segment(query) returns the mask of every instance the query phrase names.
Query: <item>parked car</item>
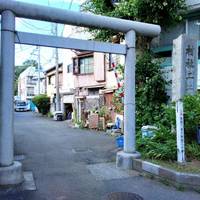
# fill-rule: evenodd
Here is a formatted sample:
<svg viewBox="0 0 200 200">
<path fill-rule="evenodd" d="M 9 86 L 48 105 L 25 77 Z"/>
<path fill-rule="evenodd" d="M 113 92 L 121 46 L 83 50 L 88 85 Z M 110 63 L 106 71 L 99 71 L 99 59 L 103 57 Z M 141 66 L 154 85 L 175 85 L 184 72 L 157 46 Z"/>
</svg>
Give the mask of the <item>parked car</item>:
<svg viewBox="0 0 200 200">
<path fill-rule="evenodd" d="M 29 109 L 28 108 L 28 104 L 24 101 L 16 101 L 15 104 L 15 108 L 14 106 L 15 111 L 28 111 Z"/>
</svg>

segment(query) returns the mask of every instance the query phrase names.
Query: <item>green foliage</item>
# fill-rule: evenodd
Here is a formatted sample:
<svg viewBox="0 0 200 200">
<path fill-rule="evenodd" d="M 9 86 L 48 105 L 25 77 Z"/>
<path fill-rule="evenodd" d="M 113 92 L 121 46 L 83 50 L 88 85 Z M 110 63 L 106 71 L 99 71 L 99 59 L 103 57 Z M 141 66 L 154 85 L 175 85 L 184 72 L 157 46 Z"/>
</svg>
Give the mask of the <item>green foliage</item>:
<svg viewBox="0 0 200 200">
<path fill-rule="evenodd" d="M 33 101 L 34 105 L 35 104 L 38 109 L 39 113 L 42 113 L 44 115 L 48 113 L 50 109 L 50 99 L 47 95 L 43 95 L 43 94 L 41 95 L 35 96 L 32 101 Z"/>
<path fill-rule="evenodd" d="M 183 17 L 186 12 L 186 7 L 185 0 L 172 0 L 174 1 L 168 0 L 138 0 L 136 1 L 137 7 L 137 18 L 145 22 L 158 24 L 165 28 L 177 23 L 183 20 Z"/>
<path fill-rule="evenodd" d="M 156 117 L 160 115 L 163 109 L 162 104 L 167 102 L 168 98 L 165 91 L 166 82 L 164 79 L 160 70 L 160 63 L 154 59 L 153 58 L 152 54 L 148 52 L 143 53 L 143 55 L 140 55 L 137 60 L 136 67 L 136 120 L 137 128 L 141 129 L 142 125 L 152 124 L 156 121 Z"/>
<path fill-rule="evenodd" d="M 142 138 L 141 136 L 141 132 L 138 132 L 137 139 L 137 147 L 138 149 L 142 154 L 144 158 L 154 159 L 165 160 L 176 160 L 176 138 L 175 134 L 171 133 L 171 131 L 163 126 L 160 126 L 155 135 L 151 138 Z"/>
<path fill-rule="evenodd" d="M 188 158 L 191 159 L 196 159 L 200 160 L 200 145 L 193 141 L 191 144 L 187 144 L 186 147 L 186 153 Z"/>
<path fill-rule="evenodd" d="M 137 135 L 138 139 L 137 141 L 137 145 L 139 149 L 142 153 L 145 158 L 167 160 L 176 160 L 176 135 L 175 126 L 176 128 L 175 104 L 173 103 L 169 105 L 162 105 L 162 112 L 155 119 L 154 124 L 160 129 L 156 132 L 156 136 L 151 138 L 141 138 L 141 133 L 139 130 Z M 186 96 L 183 98 L 184 108 L 184 117 L 185 131 L 186 151 L 186 155 L 187 159 L 196 159 L 200 160 L 200 145 L 197 144 L 196 139 L 197 126 L 199 125 L 200 121 L 200 94 L 197 94 L 193 96 Z"/>
<path fill-rule="evenodd" d="M 101 117 L 106 117 L 104 116 L 108 115 L 108 110 L 106 106 L 102 106 L 98 111 L 98 115 Z"/>
<path fill-rule="evenodd" d="M 114 110 L 115 112 L 121 114 L 119 113 L 123 113 L 124 107 L 124 105 L 122 101 L 122 98 L 117 95 L 117 93 L 114 93 L 113 100 L 112 98 L 112 103 L 114 106 Z"/>
<path fill-rule="evenodd" d="M 47 117 L 52 118 L 53 118 L 53 114 L 50 112 L 48 112 L 47 115 Z"/>
<path fill-rule="evenodd" d="M 32 59 L 31 60 L 27 59 L 29 60 L 24 61 L 22 65 L 24 66 L 31 67 L 29 66 L 33 67 L 37 67 L 38 65 L 37 61 Z"/>
<path fill-rule="evenodd" d="M 196 95 L 190 96 L 192 95 L 187 95 L 183 98 L 184 112 L 184 122 L 185 134 L 185 138 L 187 143 L 191 143 L 192 141 L 196 140 L 196 135 L 197 127 L 200 123 L 200 94 L 198 93 L 194 94 Z M 161 114 L 157 118 L 157 123 L 159 123 L 163 125 L 169 129 L 176 126 L 175 106 L 175 103 L 171 103 L 173 104 L 167 106 L 163 106 L 163 110 Z"/>
<path fill-rule="evenodd" d="M 163 125 L 165 127 L 175 133 L 176 121 L 175 109 L 175 105 L 176 104 L 172 103 L 167 105 L 162 105 L 162 111 L 159 116 L 156 116 L 155 121 L 155 122 L 159 127 L 159 124 Z"/>
<path fill-rule="evenodd" d="M 192 96 L 190 95 L 186 95 L 183 99 L 184 111 L 184 122 L 185 134 L 186 142 L 190 143 L 192 141 L 196 139 L 196 135 L 197 127 L 200 123 L 200 94 L 198 93 Z M 175 109 L 175 103 L 171 103 L 173 104 L 167 106 L 163 106 L 163 111 L 160 116 L 156 117 L 158 118 L 157 121 L 158 122 L 163 125 L 170 129 L 170 127 L 174 127 L 176 126 Z"/>
<path fill-rule="evenodd" d="M 184 123 L 185 129 L 185 133 L 186 141 L 189 142 L 192 140 L 196 139 L 196 135 L 197 127 L 200 123 L 200 94 L 197 93 L 196 95 L 192 96 L 185 96 L 183 100 L 184 102 L 184 119 L 185 125 Z"/>
<path fill-rule="evenodd" d="M 88 11 L 92 13 L 109 16 L 125 19 L 131 20 L 135 20 L 145 22 L 159 24 L 163 28 L 168 27 L 181 21 L 185 15 L 186 9 L 185 0 L 128 0 L 121 0 L 117 6 L 112 5 L 111 1 L 105 0 L 89 0 L 84 3 L 82 7 L 82 11 Z M 98 30 L 90 29 L 90 30 L 96 39 L 105 41 L 110 40 L 115 33 L 111 31 L 103 30 Z"/>
<path fill-rule="evenodd" d="M 83 121 L 79 121 L 76 123 L 80 129 L 84 129 L 84 122 Z"/>
<path fill-rule="evenodd" d="M 156 121 L 157 116 L 160 116 L 163 110 L 162 104 L 167 102 L 168 98 L 166 94 L 165 89 L 167 83 L 164 79 L 160 70 L 160 62 L 155 60 L 150 52 L 145 52 L 137 57 L 136 70 L 136 125 L 139 130 L 143 125 L 152 124 Z M 118 89 L 114 94 L 113 103 L 115 107 L 115 112 L 119 113 L 123 113 L 123 104 L 122 99 L 119 95 Z M 119 65 L 117 69 L 124 75 L 124 66 Z"/>
</svg>

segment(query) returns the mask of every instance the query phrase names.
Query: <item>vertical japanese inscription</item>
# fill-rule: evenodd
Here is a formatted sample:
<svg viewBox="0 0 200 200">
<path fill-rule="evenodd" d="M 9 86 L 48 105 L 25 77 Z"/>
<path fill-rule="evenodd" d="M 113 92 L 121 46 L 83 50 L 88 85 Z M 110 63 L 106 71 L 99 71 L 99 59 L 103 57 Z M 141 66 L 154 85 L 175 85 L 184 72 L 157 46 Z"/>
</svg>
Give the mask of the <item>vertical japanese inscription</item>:
<svg viewBox="0 0 200 200">
<path fill-rule="evenodd" d="M 195 44 L 187 44 L 186 48 L 185 49 L 185 78 L 186 76 L 185 85 L 185 93 L 193 95 L 195 93 L 197 85 L 197 78 L 196 80 L 197 72 L 197 63 L 196 59 L 197 59 L 196 55 L 196 51 Z"/>
<path fill-rule="evenodd" d="M 173 52 L 172 61 L 173 69 L 172 82 L 173 80 L 172 87 L 172 100 L 175 101 L 182 99 L 183 96 L 187 94 L 188 95 L 194 95 L 197 89 L 197 74 L 198 50 L 197 41 L 189 38 L 185 35 L 182 35 L 173 41 Z"/>
</svg>

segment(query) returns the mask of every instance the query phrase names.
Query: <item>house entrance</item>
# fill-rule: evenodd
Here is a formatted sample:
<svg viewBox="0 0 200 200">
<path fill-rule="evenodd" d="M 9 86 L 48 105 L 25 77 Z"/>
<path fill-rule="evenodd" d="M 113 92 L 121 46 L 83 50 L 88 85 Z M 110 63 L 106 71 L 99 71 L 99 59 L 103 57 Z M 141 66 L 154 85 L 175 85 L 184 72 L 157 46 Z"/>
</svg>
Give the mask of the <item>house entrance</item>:
<svg viewBox="0 0 200 200">
<path fill-rule="evenodd" d="M 68 103 L 64 104 L 64 109 L 65 119 L 67 120 L 71 120 L 72 118 L 72 116 L 73 108 L 71 103 Z"/>
</svg>

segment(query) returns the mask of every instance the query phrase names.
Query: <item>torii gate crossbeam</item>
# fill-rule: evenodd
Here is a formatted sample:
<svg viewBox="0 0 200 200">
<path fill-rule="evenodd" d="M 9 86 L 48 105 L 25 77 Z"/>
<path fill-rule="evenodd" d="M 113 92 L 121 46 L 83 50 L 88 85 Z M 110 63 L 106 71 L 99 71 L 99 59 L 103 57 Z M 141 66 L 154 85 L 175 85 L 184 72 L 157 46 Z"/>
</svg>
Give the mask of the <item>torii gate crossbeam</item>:
<svg viewBox="0 0 200 200">
<path fill-rule="evenodd" d="M 139 155 L 135 148 L 135 59 L 135 37 L 136 32 L 143 35 L 152 37 L 157 36 L 160 32 L 160 26 L 156 25 L 132 21 L 108 17 L 84 13 L 70 11 L 66 11 L 61 9 L 52 8 L 19 2 L 11 0 L 0 0 L 0 12 L 2 17 L 1 30 L 1 50 L 0 83 L 0 185 L 8 185 L 21 183 L 23 179 L 22 174 L 22 164 L 14 161 L 14 132 L 13 128 L 14 112 L 13 107 L 14 73 L 15 43 L 20 43 L 32 45 L 38 45 L 54 47 L 95 51 L 119 54 L 125 55 L 125 80 L 124 86 L 125 90 L 124 105 L 124 147 L 123 151 L 117 154 L 117 166 L 125 168 L 132 168 L 132 157 L 138 157 Z M 125 33 L 125 45 L 88 41 L 50 36 L 30 33 L 16 32 L 15 27 L 15 17 L 19 17 L 73 25 L 86 27 L 103 28 Z"/>
<path fill-rule="evenodd" d="M 78 39 L 61 37 L 45 35 L 21 32 L 16 32 L 15 39 L 15 43 L 20 44 L 32 45 L 50 47 L 61 48 L 66 49 L 87 50 L 87 51 L 100 52 L 118 54 L 125 55 L 126 53 L 126 45 L 108 43 L 104 42 L 91 41 Z"/>
</svg>

